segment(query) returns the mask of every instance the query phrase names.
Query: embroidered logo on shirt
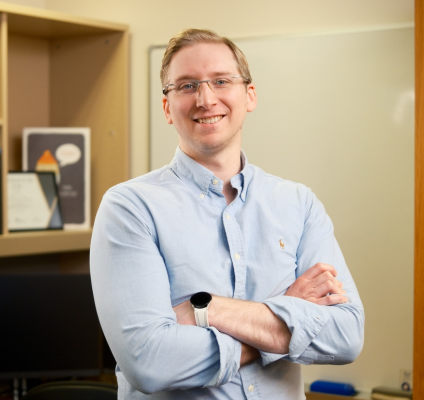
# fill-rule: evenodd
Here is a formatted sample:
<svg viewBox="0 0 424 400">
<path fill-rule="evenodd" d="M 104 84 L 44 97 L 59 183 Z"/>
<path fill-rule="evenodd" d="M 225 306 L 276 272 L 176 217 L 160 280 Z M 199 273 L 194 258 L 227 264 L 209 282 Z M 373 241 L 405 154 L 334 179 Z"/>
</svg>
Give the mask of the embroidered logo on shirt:
<svg viewBox="0 0 424 400">
<path fill-rule="evenodd" d="M 282 238 L 279 239 L 280 248 L 284 250 L 285 249 L 285 245 Z"/>
</svg>

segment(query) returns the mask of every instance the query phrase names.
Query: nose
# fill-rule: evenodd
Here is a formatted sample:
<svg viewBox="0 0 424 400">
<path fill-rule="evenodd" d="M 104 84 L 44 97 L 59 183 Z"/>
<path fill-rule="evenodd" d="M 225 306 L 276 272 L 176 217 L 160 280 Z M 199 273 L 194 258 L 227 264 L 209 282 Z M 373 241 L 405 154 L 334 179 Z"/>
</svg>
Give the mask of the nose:
<svg viewBox="0 0 424 400">
<path fill-rule="evenodd" d="M 211 88 L 209 82 L 210 81 L 204 81 L 200 83 L 197 93 L 196 105 L 197 107 L 201 107 L 207 110 L 208 110 L 216 104 L 217 104 L 217 99 L 215 94 Z"/>
</svg>

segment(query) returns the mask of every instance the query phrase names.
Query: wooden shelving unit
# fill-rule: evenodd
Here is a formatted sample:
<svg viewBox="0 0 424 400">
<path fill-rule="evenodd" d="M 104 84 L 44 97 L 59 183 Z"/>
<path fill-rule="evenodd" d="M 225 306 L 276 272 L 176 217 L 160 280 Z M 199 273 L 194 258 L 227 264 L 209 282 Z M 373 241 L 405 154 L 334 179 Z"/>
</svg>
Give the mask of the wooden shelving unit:
<svg viewBox="0 0 424 400">
<path fill-rule="evenodd" d="M 20 170 L 22 165 L 21 146 L 22 128 L 31 126 L 51 127 L 91 127 L 91 206 L 92 224 L 103 195 L 108 188 L 129 178 L 128 112 L 129 106 L 128 27 L 124 25 L 76 17 L 61 13 L 14 5 L 0 2 L 0 145 L 2 152 L 2 209 L 3 221 L 0 239 L 0 257 L 15 257 L 40 254 L 77 252 L 80 261 L 82 251 L 88 252 L 92 230 L 78 231 L 51 231 L 16 233 L 9 233 L 7 227 L 7 171 Z"/>
<path fill-rule="evenodd" d="M 42 254 L 54 252 L 66 252 L 87 250 L 90 246 L 91 230 L 85 231 L 51 231 L 29 232 L 22 232 L 5 235 L 1 238 L 2 252 L 2 257 L 32 254 Z"/>
</svg>

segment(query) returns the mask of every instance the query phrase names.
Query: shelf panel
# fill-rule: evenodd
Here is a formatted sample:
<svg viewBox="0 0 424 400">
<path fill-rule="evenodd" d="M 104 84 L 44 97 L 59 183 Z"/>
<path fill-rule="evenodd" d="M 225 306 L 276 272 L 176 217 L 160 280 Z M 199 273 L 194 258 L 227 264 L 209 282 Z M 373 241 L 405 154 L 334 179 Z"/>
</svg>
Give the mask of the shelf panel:
<svg viewBox="0 0 424 400">
<path fill-rule="evenodd" d="M 0 12 L 4 12 L 8 14 L 8 18 L 9 32 L 40 37 L 51 38 L 116 32 L 122 32 L 127 30 L 128 26 L 123 24 L 108 22 L 65 14 L 60 12 L 0 2 Z"/>
<path fill-rule="evenodd" d="M 84 231 L 55 231 L 19 232 L 0 235 L 0 257 L 5 257 L 38 254 L 88 250 L 90 245 L 92 229 Z"/>
</svg>

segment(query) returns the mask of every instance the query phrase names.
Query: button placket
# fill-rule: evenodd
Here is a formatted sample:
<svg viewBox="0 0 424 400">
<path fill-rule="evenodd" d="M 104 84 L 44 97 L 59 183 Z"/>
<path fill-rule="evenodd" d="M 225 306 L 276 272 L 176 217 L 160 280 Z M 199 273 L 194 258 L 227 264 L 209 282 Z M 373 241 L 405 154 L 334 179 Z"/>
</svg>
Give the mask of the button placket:
<svg viewBox="0 0 424 400">
<path fill-rule="evenodd" d="M 233 298 L 244 299 L 245 297 L 246 273 L 246 260 L 244 256 L 245 253 L 244 248 L 244 243 L 242 233 L 236 217 L 236 211 L 242 204 L 239 198 L 236 198 L 234 202 L 229 205 L 223 212 L 223 223 L 229 248 L 235 278 L 234 293 Z"/>
<path fill-rule="evenodd" d="M 255 371 L 249 368 L 244 368 L 240 370 L 240 374 L 243 386 L 244 393 L 247 399 L 262 399 L 259 382 L 257 381 Z"/>
</svg>

